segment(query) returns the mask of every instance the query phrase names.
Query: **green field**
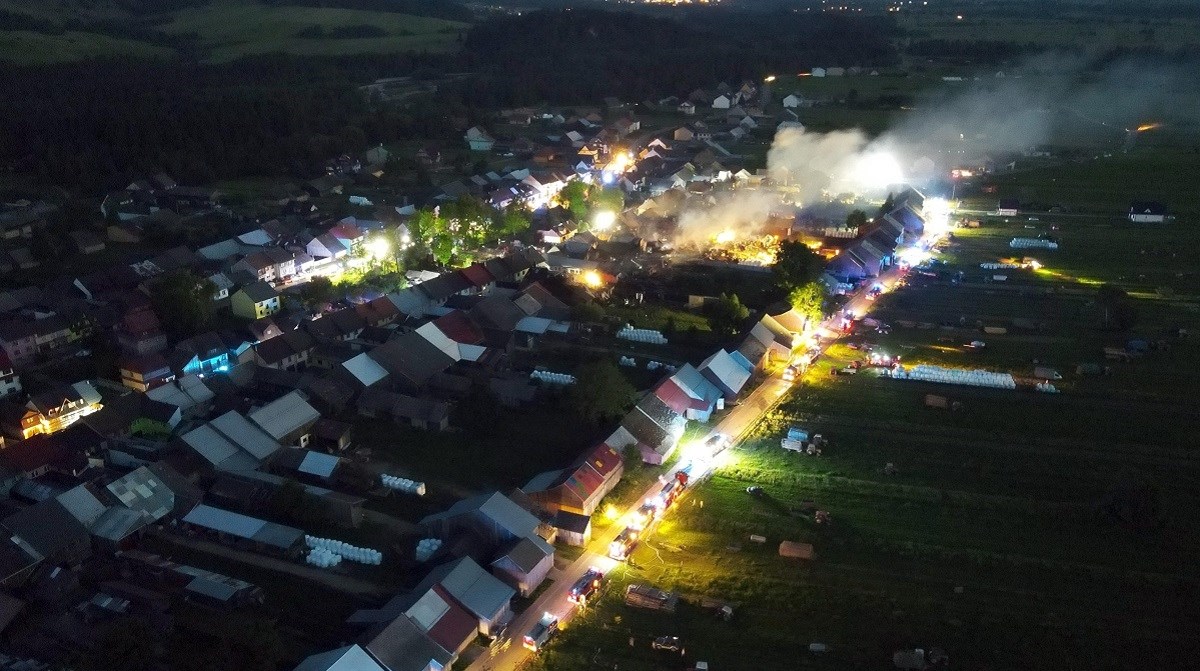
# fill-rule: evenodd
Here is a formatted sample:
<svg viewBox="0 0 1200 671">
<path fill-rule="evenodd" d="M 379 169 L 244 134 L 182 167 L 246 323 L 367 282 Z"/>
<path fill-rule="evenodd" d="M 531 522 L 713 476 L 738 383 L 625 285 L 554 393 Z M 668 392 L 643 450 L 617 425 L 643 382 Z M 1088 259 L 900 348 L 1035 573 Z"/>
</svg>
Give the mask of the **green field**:
<svg viewBox="0 0 1200 671">
<path fill-rule="evenodd" d="M 167 59 L 176 55 L 173 50 L 139 41 L 86 32 L 69 31 L 56 35 L 24 31 L 0 31 L 0 60 L 19 65 L 76 61 L 104 57 L 116 57 L 121 56 L 152 59 Z"/>
<path fill-rule="evenodd" d="M 246 56 L 273 53 L 321 56 L 398 53 L 412 51 L 446 52 L 458 48 L 458 37 L 469 25 L 455 21 L 396 13 L 319 7 L 267 6 L 252 0 L 214 0 L 206 5 L 181 9 L 170 14 L 142 18 L 129 16 L 119 7 L 99 2 L 70 9 L 69 16 L 93 20 L 147 22 L 182 46 L 197 46 L 208 61 L 223 62 Z M 24 65 L 101 58 L 124 57 L 163 59 L 178 56 L 176 49 L 144 41 L 110 36 L 101 28 L 59 34 L 6 30 L 0 25 L 0 61 Z M 324 30 L 366 27 L 385 32 L 387 36 L 337 39 L 297 37 L 300 31 L 318 26 Z M 35 3 L 0 2 L 0 10 L 23 13 L 45 21 L 55 21 L 63 16 Z"/>
<path fill-rule="evenodd" d="M 900 24 L 913 40 L 933 39 L 971 41 L 983 40 L 1004 41 L 1040 47 L 1078 47 L 1093 48 L 1109 45 L 1124 45 L 1130 47 L 1154 45 L 1165 50 L 1196 44 L 1200 29 L 1200 23 L 1193 20 L 1155 20 L 1152 24 L 1120 17 L 1052 18 L 1041 16 L 1026 19 L 971 16 L 971 12 L 964 12 L 962 21 L 951 17 L 903 16 Z"/>
<path fill-rule="evenodd" d="M 163 29 L 170 33 L 198 35 L 202 44 L 210 50 L 210 58 L 215 61 L 231 60 L 241 56 L 277 52 L 308 55 L 335 55 L 361 53 L 392 53 L 412 50 L 443 51 L 454 49 L 459 31 L 466 28 L 466 24 L 434 18 L 357 10 L 299 7 L 270 7 L 240 0 L 217 0 L 209 5 L 181 10 Z M 307 39 L 295 37 L 298 30 L 315 25 L 325 28 L 368 25 L 388 31 L 388 37 L 353 39 Z"/>
<path fill-rule="evenodd" d="M 678 669 L 702 659 L 716 668 L 890 668 L 892 651 L 907 647 L 946 648 L 953 668 L 1040 669 L 1183 668 L 1200 641 L 1200 574 L 1193 559 L 1200 551 L 1200 497 L 1195 486 L 1200 474 L 1200 407 L 1191 401 L 1200 390 L 1195 376 L 1200 341 L 1171 336 L 1179 326 L 1194 332 L 1200 320 L 1193 282 L 1176 274 L 1194 272 L 1195 232 L 1179 223 L 1147 229 L 1124 222 L 1119 213 L 1101 216 L 1040 215 L 1038 221 L 988 219 L 980 229 L 957 229 L 937 268 L 946 277 L 963 271 L 963 283 L 914 275 L 908 286 L 878 298 L 872 315 L 893 325 L 890 333 L 862 332 L 848 341 L 902 355 L 905 361 L 1030 374 L 1036 364 L 1061 371 L 1060 394 L 971 388 L 891 380 L 867 371 L 849 377 L 828 374 L 864 354 L 842 342 L 832 347 L 796 391 L 757 426 L 727 465 L 685 499 L 627 565 L 617 570 L 608 595 L 549 648 L 534 667 L 548 669 Z M 738 604 L 737 617 L 727 624 L 689 603 L 672 616 L 625 607 L 617 595 L 631 582 L 678 590 L 686 599 L 715 598 Z M 1139 316 L 1131 330 L 1119 333 L 1101 329 L 1094 287 L 1105 280 L 1129 289 Z M 778 442 L 791 424 L 821 432 L 830 442 L 820 458 L 784 452 Z M 1101 349 L 1130 338 L 1162 339 L 1164 347 L 1128 362 L 1105 361 Z M 1060 238 L 1060 250 L 1010 250 L 1008 239 L 1048 232 Z M 1042 270 L 983 271 L 978 263 L 1028 255 L 1046 264 Z M 813 543 L 817 557 L 808 563 L 777 557 L 778 542 L 787 539 Z M 1072 206 L 1099 194 L 1070 179 L 1069 165 L 1056 176 Z M 650 639 L 666 634 L 684 638 L 687 658 L 650 650 Z M 927 408 L 923 398 L 932 392 L 962 403 L 958 411 Z M 832 515 L 832 525 L 818 525 L 801 504 L 808 501 Z M 1082 376 L 1075 369 L 1084 362 L 1110 366 L 1109 375 Z M 1173 279 L 1176 295 L 1164 299 L 1152 289 Z M 1009 327 L 1006 334 L 982 334 L 977 324 Z M 829 645 L 828 654 L 808 653 L 812 641 Z M 983 282 L 992 272 L 1010 275 L 1005 283 Z M 744 492 L 753 483 L 767 492 L 761 499 Z M 1014 328 L 1014 317 L 1033 321 L 1033 329 Z M 983 350 L 962 347 L 975 338 L 987 341 Z"/>
<path fill-rule="evenodd" d="M 1173 233 L 1191 234 L 1191 224 L 1200 213 L 1200 195 L 1195 187 L 1194 175 L 1200 168 L 1200 154 L 1191 149 L 1176 149 L 1156 147 L 1086 161 L 1021 170 L 995 176 L 987 180 L 996 185 L 998 194 L 1019 198 L 1024 202 L 1068 205 L 1072 212 L 1086 212 L 1123 217 L 1133 200 L 1157 200 L 1166 204 L 1179 220 Z M 989 207 L 995 208 L 995 203 L 989 200 Z"/>
</svg>

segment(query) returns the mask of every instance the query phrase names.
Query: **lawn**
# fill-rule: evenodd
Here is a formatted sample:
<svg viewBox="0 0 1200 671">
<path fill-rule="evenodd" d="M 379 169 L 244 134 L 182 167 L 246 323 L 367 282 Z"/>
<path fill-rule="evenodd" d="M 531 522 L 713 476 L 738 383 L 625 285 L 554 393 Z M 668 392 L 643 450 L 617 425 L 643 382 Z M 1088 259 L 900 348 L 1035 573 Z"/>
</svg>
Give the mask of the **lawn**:
<svg viewBox="0 0 1200 671">
<path fill-rule="evenodd" d="M 210 58 L 215 61 L 226 61 L 247 55 L 277 52 L 307 55 L 337 55 L 363 53 L 389 53 L 405 51 L 449 51 L 457 48 L 456 38 L 466 24 L 440 19 L 392 13 L 345 9 L 289 6 L 271 7 L 242 0 L 216 0 L 210 4 L 181 10 L 175 13 L 174 20 L 162 27 L 166 32 L 198 35 L 201 43 L 211 49 Z M 327 31 L 333 27 L 372 26 L 387 32 L 388 36 L 351 39 L 315 39 L 296 37 L 298 32 L 311 26 L 320 26 Z"/>
</svg>

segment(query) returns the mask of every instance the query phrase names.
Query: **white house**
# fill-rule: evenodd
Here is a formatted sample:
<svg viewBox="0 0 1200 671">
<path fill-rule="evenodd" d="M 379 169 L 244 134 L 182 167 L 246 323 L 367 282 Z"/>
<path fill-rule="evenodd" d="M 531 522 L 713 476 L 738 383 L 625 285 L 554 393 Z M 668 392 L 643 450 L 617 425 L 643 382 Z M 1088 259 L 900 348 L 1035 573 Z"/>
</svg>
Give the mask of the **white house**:
<svg viewBox="0 0 1200 671">
<path fill-rule="evenodd" d="M 717 109 L 729 109 L 732 105 L 732 100 L 728 95 L 722 94 L 715 98 L 712 103 L 712 108 Z"/>
<path fill-rule="evenodd" d="M 827 73 L 825 68 L 818 67 L 811 69 L 811 76 L 816 77 L 825 77 Z"/>
<path fill-rule="evenodd" d="M 783 98 L 782 102 L 783 108 L 797 108 L 805 106 L 804 104 L 805 100 L 802 96 L 793 93 Z"/>
<path fill-rule="evenodd" d="M 686 115 L 694 115 L 696 111 L 696 105 L 690 101 L 685 101 L 678 106 L 678 111 Z"/>
</svg>

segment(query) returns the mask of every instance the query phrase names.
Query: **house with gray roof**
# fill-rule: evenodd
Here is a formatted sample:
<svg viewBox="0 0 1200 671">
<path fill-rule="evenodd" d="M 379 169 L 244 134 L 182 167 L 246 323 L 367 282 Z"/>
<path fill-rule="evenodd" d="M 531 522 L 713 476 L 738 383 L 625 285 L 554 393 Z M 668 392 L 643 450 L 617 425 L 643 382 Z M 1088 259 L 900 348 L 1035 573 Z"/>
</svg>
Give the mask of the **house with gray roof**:
<svg viewBox="0 0 1200 671">
<path fill-rule="evenodd" d="M 538 519 L 500 492 L 492 492 L 461 500 L 445 511 L 427 516 L 419 524 L 430 532 L 444 539 L 450 537 L 458 530 L 470 530 L 491 546 L 489 551 L 494 551 L 503 545 L 536 534 L 540 524 Z"/>
<path fill-rule="evenodd" d="M 437 585 L 478 620 L 479 633 L 486 636 L 502 627 L 512 619 L 511 599 L 516 594 L 515 590 L 484 570 L 481 566 L 468 556 L 438 566 L 413 590 L 414 594 L 421 595 Z"/>
<path fill-rule="evenodd" d="M 293 671 L 390 671 L 377 661 L 361 645 L 355 644 L 333 650 L 312 655 L 302 661 Z"/>
<path fill-rule="evenodd" d="M 528 597 L 541 585 L 554 563 L 554 548 L 537 536 L 530 536 L 514 542 L 498 557 L 491 564 L 492 572 L 498 578 L 516 590 L 523 597 Z"/>
<path fill-rule="evenodd" d="M 282 445 L 295 445 L 307 447 L 310 437 L 310 429 L 321 417 L 320 413 L 308 403 L 304 396 L 299 391 L 293 391 L 265 405 L 250 411 L 246 417 Z"/>
<path fill-rule="evenodd" d="M 293 556 L 298 553 L 303 543 L 304 532 L 299 529 L 282 525 L 207 505 L 200 504 L 181 519 L 183 525 L 199 530 L 210 533 L 223 542 L 286 556 Z"/>
<path fill-rule="evenodd" d="M 282 446 L 269 435 L 238 412 L 232 410 L 182 435 L 181 440 L 210 464 L 215 470 L 234 471 L 255 469 Z"/>
</svg>

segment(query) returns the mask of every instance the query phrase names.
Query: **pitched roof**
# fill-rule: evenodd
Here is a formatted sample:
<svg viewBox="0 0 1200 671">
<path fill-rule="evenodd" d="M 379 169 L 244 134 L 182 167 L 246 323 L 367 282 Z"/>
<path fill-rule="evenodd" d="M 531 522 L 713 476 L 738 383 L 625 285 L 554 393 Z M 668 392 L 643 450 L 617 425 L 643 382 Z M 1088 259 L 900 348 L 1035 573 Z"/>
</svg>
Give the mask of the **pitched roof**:
<svg viewBox="0 0 1200 671">
<path fill-rule="evenodd" d="M 523 573 L 528 573 L 534 570 L 546 557 L 553 556 L 553 548 L 538 536 L 523 538 L 517 541 L 499 558 L 493 561 L 493 565 L 506 561 L 514 566 Z"/>
<path fill-rule="evenodd" d="M 427 589 L 434 584 L 439 584 L 456 600 L 476 617 L 489 620 L 506 607 L 516 592 L 487 572 L 468 556 L 435 568 L 417 590 Z"/>
<path fill-rule="evenodd" d="M 483 287 L 496 281 L 496 277 L 488 270 L 484 264 L 477 262 L 459 271 L 474 287 Z"/>
<path fill-rule="evenodd" d="M 434 375 L 450 367 L 454 363 L 452 359 L 418 333 L 411 332 L 373 349 L 369 355 L 391 375 L 403 377 L 416 386 L 422 386 Z"/>
<path fill-rule="evenodd" d="M 490 328 L 507 332 L 511 332 L 525 315 L 523 311 L 513 303 L 510 299 L 498 296 L 487 296 L 478 302 L 470 311 L 470 317 L 485 328 Z"/>
<path fill-rule="evenodd" d="M 74 546 L 86 546 L 91 542 L 88 530 L 56 499 L 48 499 L 4 518 L 2 525 L 43 557 L 55 555 Z"/>
<path fill-rule="evenodd" d="M 666 378 L 656 386 L 653 393 L 665 404 L 677 413 L 684 414 L 691 406 L 692 398 L 671 378 Z"/>
<path fill-rule="evenodd" d="M 260 303 L 278 297 L 278 293 L 266 282 L 260 280 L 244 286 L 239 292 L 245 294 L 253 303 Z"/>
<path fill-rule="evenodd" d="M 422 519 L 420 524 L 425 525 L 445 519 L 450 519 L 477 512 L 513 536 L 522 537 L 534 534 L 539 524 L 538 519 L 519 506 L 501 492 L 480 495 L 459 501 L 444 512 L 430 515 Z"/>
<path fill-rule="evenodd" d="M 389 671 L 426 671 L 439 668 L 448 667 L 453 658 L 453 654 L 434 642 L 431 637 L 407 616 L 402 614 L 385 627 L 375 636 L 364 643 L 365 649 Z"/>
<path fill-rule="evenodd" d="M 449 338 L 457 343 L 472 344 L 481 344 L 484 340 L 484 336 L 469 318 L 466 313 L 460 310 L 454 310 L 436 319 L 432 323 Z"/>
<path fill-rule="evenodd" d="M 363 386 L 369 386 L 383 379 L 388 375 L 388 371 L 382 366 L 368 353 L 364 352 L 341 364 L 343 368 Z"/>
<path fill-rule="evenodd" d="M 700 367 L 701 372 L 711 376 L 710 380 L 717 382 L 734 393 L 738 393 L 750 377 L 753 367 L 745 356 L 737 352 L 732 353 L 723 349 L 716 352 L 703 361 Z"/>
<path fill-rule="evenodd" d="M 266 405 L 251 411 L 247 416 L 275 440 L 279 440 L 302 427 L 315 423 L 321 416 L 319 412 L 309 404 L 299 392 L 293 391 Z"/>
<path fill-rule="evenodd" d="M 200 504 L 182 518 L 184 522 L 241 538 L 270 545 L 284 549 L 290 549 L 300 542 L 304 535 L 303 531 L 212 506 Z"/>
<path fill-rule="evenodd" d="M 451 296 L 469 288 L 471 284 L 464 275 L 459 272 L 448 272 L 416 285 L 415 289 L 424 294 L 432 301 L 444 301 Z"/>
<path fill-rule="evenodd" d="M 370 654 L 360 646 L 356 644 L 326 652 L 315 654 L 305 658 L 293 671 L 388 671 L 373 659 Z"/>
<path fill-rule="evenodd" d="M 141 467 L 108 484 L 106 489 L 127 508 L 145 513 L 152 520 L 157 521 L 171 512 L 175 505 L 175 494 L 162 480 L 146 467 Z"/>
</svg>

